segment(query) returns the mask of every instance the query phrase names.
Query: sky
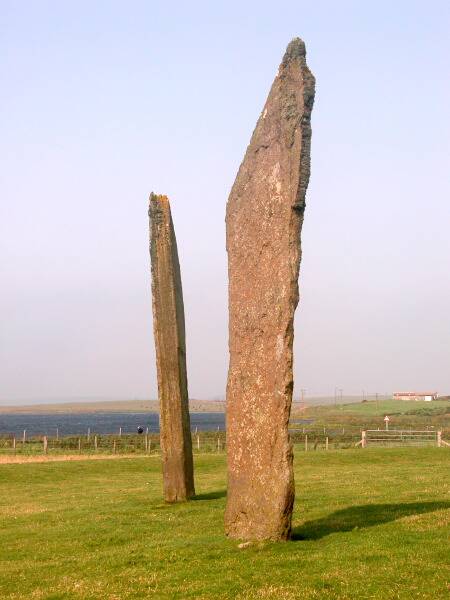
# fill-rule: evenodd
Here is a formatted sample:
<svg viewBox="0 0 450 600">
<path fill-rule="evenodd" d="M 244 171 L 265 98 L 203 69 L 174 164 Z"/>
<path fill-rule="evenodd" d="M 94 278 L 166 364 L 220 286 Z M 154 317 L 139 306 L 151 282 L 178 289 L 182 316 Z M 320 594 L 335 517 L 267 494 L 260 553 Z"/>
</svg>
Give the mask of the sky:
<svg viewBox="0 0 450 600">
<path fill-rule="evenodd" d="M 449 145 L 450 4 L 445 1 L 240 1 L 214 2 L 1 0 L 0 15 L 0 404 L 80 398 L 153 398 L 157 396 L 148 245 L 148 197 L 151 191 L 170 196 L 180 258 L 185 302 L 189 388 L 192 399 L 224 398 L 228 363 L 227 265 L 224 216 L 228 194 L 288 42 L 298 35 L 306 42 L 308 64 L 316 78 L 310 182 L 302 238 L 301 297 L 295 320 L 295 396 L 332 395 L 336 387 L 349 394 L 431 390 L 450 394 L 450 218 Z"/>
</svg>

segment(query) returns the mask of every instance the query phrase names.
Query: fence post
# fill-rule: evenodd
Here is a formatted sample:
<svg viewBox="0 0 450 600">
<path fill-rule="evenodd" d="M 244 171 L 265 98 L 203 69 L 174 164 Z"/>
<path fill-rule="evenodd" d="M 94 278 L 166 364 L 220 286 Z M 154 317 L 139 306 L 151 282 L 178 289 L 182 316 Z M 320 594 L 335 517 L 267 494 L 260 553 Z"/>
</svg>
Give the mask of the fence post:
<svg viewBox="0 0 450 600">
<path fill-rule="evenodd" d="M 326 448 L 327 452 L 329 448 L 329 439 L 330 438 L 326 437 Z"/>
<path fill-rule="evenodd" d="M 220 442 L 220 438 L 218 435 L 217 440 L 217 452 L 219 452 L 221 448 Z"/>
<path fill-rule="evenodd" d="M 116 441 L 114 438 L 113 445 L 113 453 L 116 454 Z"/>
<path fill-rule="evenodd" d="M 47 436 L 44 436 L 43 439 L 43 448 L 44 454 L 47 454 L 48 446 L 48 441 Z"/>
<path fill-rule="evenodd" d="M 145 450 L 147 453 L 148 449 L 148 435 L 146 432 L 145 439 Z"/>
<path fill-rule="evenodd" d="M 23 444 L 25 444 L 26 440 L 26 429 L 24 429 L 23 432 Z"/>
<path fill-rule="evenodd" d="M 365 448 L 367 443 L 366 436 L 366 431 L 363 430 L 361 433 L 361 444 L 362 448 Z"/>
<path fill-rule="evenodd" d="M 123 436 L 122 435 L 122 427 L 119 427 L 119 437 Z"/>
<path fill-rule="evenodd" d="M 306 433 L 305 435 L 305 443 L 304 441 L 305 447 L 305 453 L 308 449 L 308 437 Z"/>
<path fill-rule="evenodd" d="M 88 428 L 87 436 L 87 440 L 90 441 L 90 428 Z"/>
<path fill-rule="evenodd" d="M 78 441 L 78 448 L 80 454 L 81 452 L 81 438 L 79 438 Z"/>
<path fill-rule="evenodd" d="M 197 450 L 200 450 L 200 437 L 197 433 Z"/>
<path fill-rule="evenodd" d="M 97 435 L 95 435 L 94 440 L 94 448 L 96 452 L 98 447 L 98 442 Z"/>
<path fill-rule="evenodd" d="M 16 449 L 16 439 L 14 435 L 13 440 L 13 448 L 15 452 Z"/>
<path fill-rule="evenodd" d="M 56 431 L 56 440 L 59 441 L 59 429 L 57 426 Z"/>
<path fill-rule="evenodd" d="M 437 434 L 437 446 L 440 447 L 442 446 L 442 431 L 438 431 Z"/>
</svg>

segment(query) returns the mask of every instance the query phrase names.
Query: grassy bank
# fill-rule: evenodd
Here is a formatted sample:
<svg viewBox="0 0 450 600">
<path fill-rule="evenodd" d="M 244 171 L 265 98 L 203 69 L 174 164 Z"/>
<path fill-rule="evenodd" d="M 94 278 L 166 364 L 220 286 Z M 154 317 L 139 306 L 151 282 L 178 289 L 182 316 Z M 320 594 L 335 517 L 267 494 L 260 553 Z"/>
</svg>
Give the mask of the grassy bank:
<svg viewBox="0 0 450 600">
<path fill-rule="evenodd" d="M 389 425 L 390 429 L 441 430 L 446 434 L 450 432 L 450 400 L 441 400 L 429 402 L 421 401 L 383 400 L 376 400 L 357 403 L 323 406 L 309 406 L 299 412 L 294 410 L 293 420 L 310 420 L 311 424 L 303 424 L 301 428 L 306 431 L 319 431 L 324 428 L 331 431 L 340 429 L 349 432 L 364 429 L 385 429 L 384 416 L 389 414 L 390 420 Z"/>
<path fill-rule="evenodd" d="M 243 550 L 222 535 L 226 479 L 224 454 L 196 455 L 197 500 L 183 505 L 162 504 L 159 457 L 138 457 L 133 459 L 0 466 L 0 598 L 5 599 L 100 599 L 119 600 L 131 598 L 190 599 L 306 599 L 438 599 L 448 597 L 450 580 L 448 567 L 450 508 L 449 481 L 450 451 L 436 448 L 409 448 L 297 453 L 295 463 L 297 491 L 293 542 L 257 544 Z"/>
</svg>

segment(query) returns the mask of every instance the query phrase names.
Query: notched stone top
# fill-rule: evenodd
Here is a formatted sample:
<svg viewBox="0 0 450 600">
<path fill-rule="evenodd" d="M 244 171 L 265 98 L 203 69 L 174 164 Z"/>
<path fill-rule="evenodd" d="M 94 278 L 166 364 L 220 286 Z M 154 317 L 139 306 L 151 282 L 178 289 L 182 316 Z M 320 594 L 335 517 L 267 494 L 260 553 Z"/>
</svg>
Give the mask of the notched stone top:
<svg viewBox="0 0 450 600">
<path fill-rule="evenodd" d="M 148 213 L 151 220 L 155 225 L 159 227 L 164 221 L 164 215 L 168 213 L 168 219 L 171 220 L 170 207 L 169 198 L 165 195 L 159 195 L 151 192 L 149 199 L 149 208 Z"/>
<path fill-rule="evenodd" d="M 306 49 L 305 44 L 303 40 L 297 37 L 292 40 L 288 45 L 282 61 L 282 66 L 286 66 L 293 60 L 306 57 Z"/>
<path fill-rule="evenodd" d="M 159 195 L 152 192 L 151 193 L 149 199 L 149 203 L 156 202 L 168 203 L 169 201 L 168 197 L 165 195 Z"/>
</svg>

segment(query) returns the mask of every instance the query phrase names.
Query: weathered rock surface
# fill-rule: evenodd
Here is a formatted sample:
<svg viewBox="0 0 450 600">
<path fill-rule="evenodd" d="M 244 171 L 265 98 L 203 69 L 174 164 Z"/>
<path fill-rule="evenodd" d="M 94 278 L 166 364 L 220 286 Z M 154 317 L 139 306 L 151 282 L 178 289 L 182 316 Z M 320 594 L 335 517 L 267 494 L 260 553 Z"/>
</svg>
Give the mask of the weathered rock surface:
<svg viewBox="0 0 450 600">
<path fill-rule="evenodd" d="M 187 500 L 195 494 L 194 485 L 192 446 L 189 414 L 187 381 L 184 308 L 180 269 L 176 241 L 168 197 L 151 194 L 149 203 L 150 239 L 154 335 L 156 351 L 158 386 L 160 409 L 160 433 L 163 473 L 164 501 L 171 502 Z"/>
<path fill-rule="evenodd" d="M 304 42 L 297 38 L 289 44 L 261 115 L 258 121 L 228 200 L 226 221 L 229 274 L 229 341 L 230 359 L 227 390 L 227 435 L 228 493 L 225 520 L 226 533 L 232 538 L 284 540 L 290 537 L 294 497 L 293 458 L 288 429 L 293 387 L 293 319 L 298 300 L 298 279 L 301 254 L 300 239 L 310 167 L 311 111 L 313 106 L 315 80 L 306 65 Z"/>
</svg>

